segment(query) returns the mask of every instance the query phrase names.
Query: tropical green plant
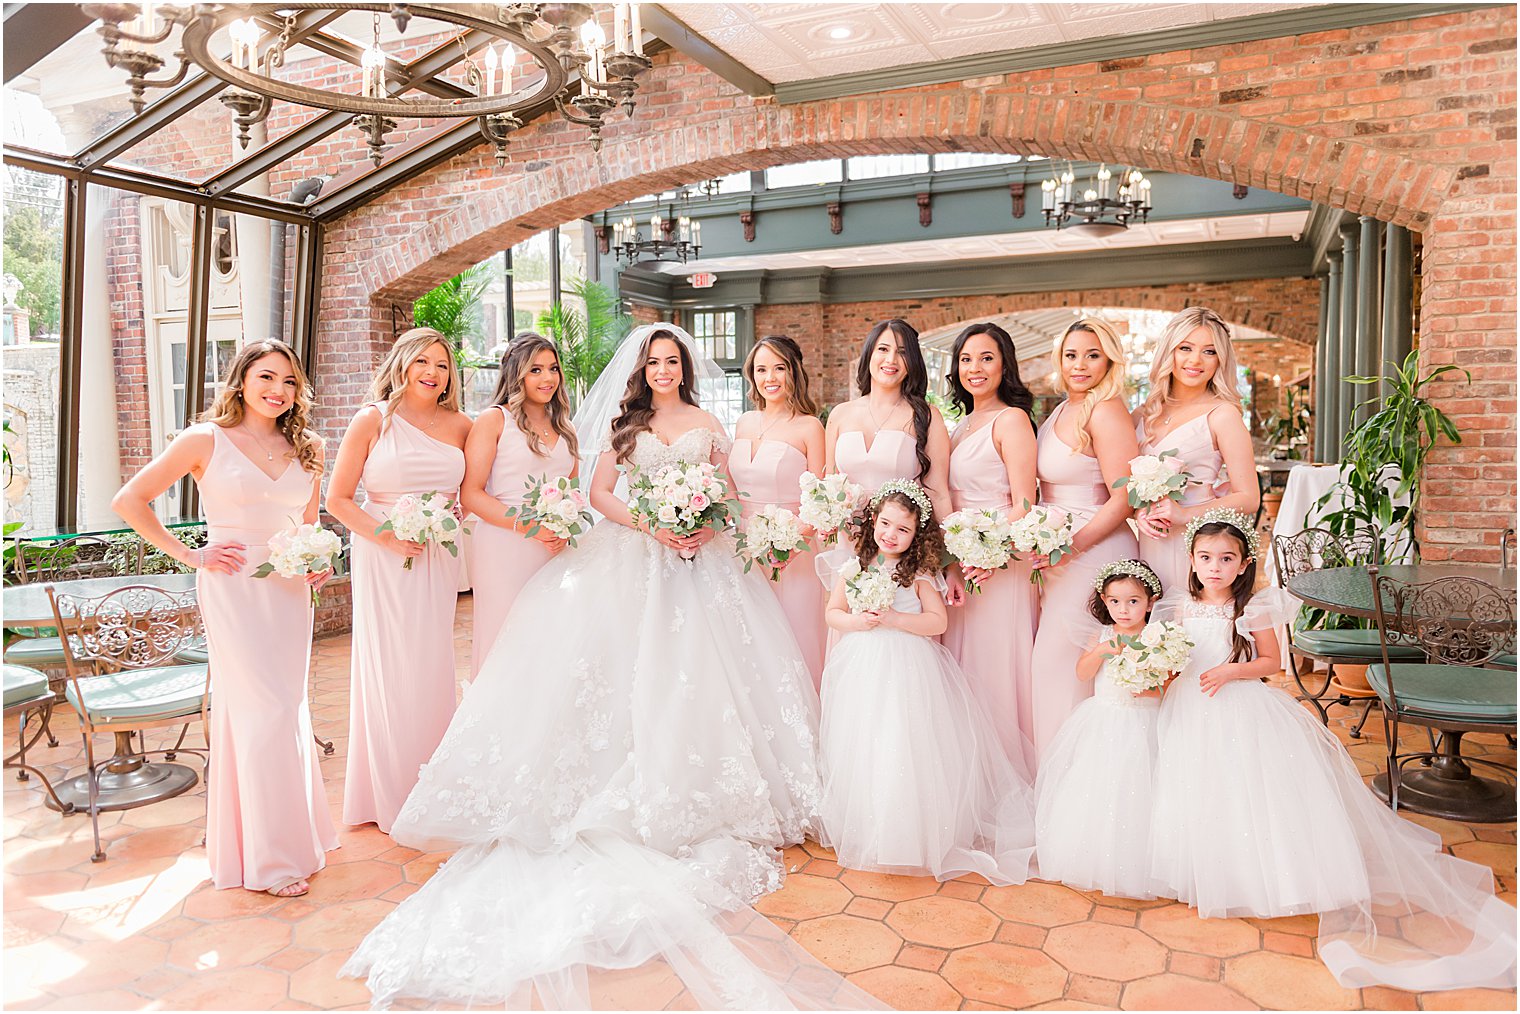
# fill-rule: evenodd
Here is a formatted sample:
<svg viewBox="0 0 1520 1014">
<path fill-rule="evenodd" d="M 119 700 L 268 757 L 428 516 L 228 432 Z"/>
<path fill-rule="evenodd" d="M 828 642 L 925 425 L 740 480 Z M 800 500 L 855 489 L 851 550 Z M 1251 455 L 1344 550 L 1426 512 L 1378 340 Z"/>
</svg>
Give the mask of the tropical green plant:
<svg viewBox="0 0 1520 1014">
<path fill-rule="evenodd" d="M 110 545 L 103 558 L 116 575 L 129 575 L 139 573 L 144 575 L 190 573 L 193 569 L 181 563 L 133 533 L 122 533 L 110 537 Z M 198 549 L 205 545 L 207 540 L 206 527 L 201 525 L 170 529 L 174 537 L 189 548 Z M 141 569 L 137 569 L 137 555 L 140 545 L 142 550 Z"/>
<path fill-rule="evenodd" d="M 622 311 L 621 300 L 612 290 L 598 283 L 575 277 L 565 288 L 573 299 L 560 301 L 540 313 L 537 323 L 539 330 L 554 341 L 559 348 L 562 376 L 573 406 L 578 404 L 609 362 L 621 341 L 635 325 L 633 318 Z"/>
<path fill-rule="evenodd" d="M 1294 387 L 1287 387 L 1285 391 L 1287 403 L 1282 412 L 1273 415 L 1266 421 L 1266 436 L 1270 451 L 1280 447 L 1285 449 L 1287 459 L 1298 460 L 1306 443 L 1311 416 L 1307 397 L 1299 395 Z"/>
<path fill-rule="evenodd" d="M 483 335 L 484 314 L 482 306 L 484 293 L 490 281 L 489 272 L 479 265 L 449 279 L 414 301 L 412 313 L 414 326 L 430 327 L 440 332 L 456 353 L 460 368 L 471 369 L 494 364 L 494 360 L 482 355 L 476 345 Z"/>
</svg>

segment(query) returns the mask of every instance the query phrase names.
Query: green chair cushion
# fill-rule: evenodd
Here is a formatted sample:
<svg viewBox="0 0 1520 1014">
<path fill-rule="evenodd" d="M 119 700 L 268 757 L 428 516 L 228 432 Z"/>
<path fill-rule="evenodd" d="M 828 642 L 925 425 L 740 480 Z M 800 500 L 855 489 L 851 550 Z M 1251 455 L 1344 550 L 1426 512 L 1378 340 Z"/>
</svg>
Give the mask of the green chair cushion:
<svg viewBox="0 0 1520 1014">
<path fill-rule="evenodd" d="M 1378 630 L 1351 629 L 1347 630 L 1295 630 L 1292 637 L 1293 645 L 1303 651 L 1318 655 L 1347 657 L 1379 661 L 1382 657 Z M 1390 645 L 1389 656 L 1393 659 L 1424 659 L 1424 653 L 1415 647 Z"/>
<path fill-rule="evenodd" d="M 4 682 L 4 706 L 8 708 L 13 705 L 42 696 L 48 690 L 48 679 L 44 673 L 24 666 L 5 664 L 3 668 Z"/>
<path fill-rule="evenodd" d="M 86 677 L 77 688 L 72 679 L 65 688 L 65 696 L 73 706 L 99 724 L 149 718 L 166 718 L 188 716 L 200 712 L 207 684 L 207 667 L 203 665 L 177 665 L 125 670 L 110 675 Z M 78 698 L 82 692 L 83 704 Z"/>
<path fill-rule="evenodd" d="M 1517 668 L 1517 654 L 1500 654 L 1491 660 L 1490 665 L 1501 667 L 1513 670 Z"/>
<path fill-rule="evenodd" d="M 187 645 L 179 650 L 175 655 L 175 659 L 183 663 L 206 665 L 209 660 L 209 653 L 208 648 L 204 641 L 198 643 Z"/>
<path fill-rule="evenodd" d="M 1509 671 L 1457 665 L 1393 663 L 1393 685 L 1400 711 L 1500 722 L 1516 722 L 1516 678 Z M 1367 667 L 1368 682 L 1386 704 L 1390 700 L 1389 681 L 1383 664 L 1377 663 Z"/>
<path fill-rule="evenodd" d="M 60 638 L 56 637 L 32 638 L 16 641 L 4 650 L 3 662 L 34 667 L 52 667 L 61 666 L 66 662 Z"/>
</svg>

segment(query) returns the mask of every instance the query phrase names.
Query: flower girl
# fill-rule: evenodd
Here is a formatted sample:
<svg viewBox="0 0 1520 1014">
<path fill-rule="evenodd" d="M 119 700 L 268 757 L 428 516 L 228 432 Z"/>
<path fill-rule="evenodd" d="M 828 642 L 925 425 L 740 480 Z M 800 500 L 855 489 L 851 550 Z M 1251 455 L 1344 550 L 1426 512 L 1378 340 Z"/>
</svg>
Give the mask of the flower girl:
<svg viewBox="0 0 1520 1014">
<path fill-rule="evenodd" d="M 932 640 L 946 628 L 946 607 L 936 583 L 942 540 L 927 493 L 911 479 L 887 481 L 872 499 L 860 529 L 858 553 L 842 567 L 829 599 L 826 622 L 843 636 L 830 655 L 822 678 L 821 771 L 824 781 L 820 841 L 834 848 L 842 867 L 894 874 L 934 876 L 942 881 L 974 872 L 999 885 L 1023 882 L 1029 874 L 1034 840 L 1032 790 L 1006 753 L 982 703 L 949 652 Z"/>
<path fill-rule="evenodd" d="M 1120 638 L 1137 638 L 1145 631 L 1152 606 L 1161 594 L 1161 582 L 1150 567 L 1137 559 L 1111 562 L 1099 570 L 1089 605 L 1090 614 L 1101 627 L 1093 644 L 1077 659 L 1076 674 L 1080 680 L 1095 679 L 1094 695 L 1081 704 L 1061 727 L 1040 766 L 1037 781 L 1036 840 L 1041 879 L 1058 880 L 1080 890 L 1097 890 L 1112 896 L 1154 898 L 1149 851 L 1153 774 L 1157 748 L 1156 730 L 1161 694 L 1159 689 L 1135 690 L 1118 670 L 1130 663 Z M 1083 643 L 1094 640 L 1089 632 Z"/>
<path fill-rule="evenodd" d="M 1512 989 L 1516 980 L 1515 910 L 1495 897 L 1491 870 L 1444 853 L 1438 835 L 1395 814 L 1367 788 L 1341 743 L 1288 694 L 1261 681 L 1281 668 L 1276 629 L 1296 612 L 1296 603 L 1276 588 L 1254 594 L 1258 535 L 1249 518 L 1233 509 L 1212 508 L 1190 521 L 1183 538 L 1191 569 L 1187 590 L 1170 590 L 1154 614 L 1179 620 L 1196 644 L 1186 668 L 1165 692 L 1158 728 L 1159 745 L 1151 835 L 1151 871 L 1161 890 L 1195 906 L 1203 917 L 1269 917 L 1320 913 L 1318 955 L 1344 987 L 1381 983 L 1412 991 L 1482 986 Z"/>
</svg>

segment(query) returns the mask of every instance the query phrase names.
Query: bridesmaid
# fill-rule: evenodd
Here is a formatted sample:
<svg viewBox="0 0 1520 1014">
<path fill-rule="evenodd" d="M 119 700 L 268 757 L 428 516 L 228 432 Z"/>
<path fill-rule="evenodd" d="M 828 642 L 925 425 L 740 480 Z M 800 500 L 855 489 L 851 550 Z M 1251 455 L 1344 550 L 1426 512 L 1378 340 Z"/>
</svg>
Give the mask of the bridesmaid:
<svg viewBox="0 0 1520 1014">
<path fill-rule="evenodd" d="M 1128 473 L 1129 463 L 1139 453 L 1133 427 L 1123 401 L 1126 363 L 1120 339 L 1110 324 L 1094 316 L 1073 321 L 1053 351 L 1056 383 L 1068 395 L 1042 424 L 1038 433 L 1037 466 L 1041 502 L 1069 511 L 1078 527 L 1073 540 L 1075 554 L 1066 556 L 1055 568 L 1036 560 L 1034 566 L 1043 569 L 1042 618 L 1032 651 L 1031 736 L 1036 757 L 1042 755 L 1071 711 L 1093 692 L 1091 681 L 1078 680 L 1074 672 L 1081 647 L 1068 631 L 1067 618 L 1081 615 L 1099 568 L 1114 560 L 1132 558 L 1137 552 L 1136 542 L 1126 523 L 1131 513 L 1124 495 L 1113 495 L 1112 483 Z"/>
<path fill-rule="evenodd" d="M 1033 397 L 1020 378 L 1014 344 L 1007 332 L 993 323 L 973 323 L 956 337 L 951 354 L 952 369 L 947 378 L 950 397 L 965 415 L 951 437 L 949 485 L 954 509 L 994 508 L 1015 521 L 1036 501 L 1036 434 L 1030 415 Z M 976 580 L 981 592 L 967 595 L 961 609 L 951 610 L 944 643 L 979 687 L 1007 753 L 1028 772 L 1035 766 L 1027 738 L 1032 727 L 1030 657 L 1039 615 L 1039 600 L 1028 563 L 1013 562 L 1003 572 L 966 568 L 966 577 Z"/>
<path fill-rule="evenodd" d="M 1228 326 L 1216 312 L 1196 305 L 1177 313 L 1163 330 L 1150 371 L 1150 395 L 1134 414 L 1141 454 L 1176 450 L 1192 477 L 1180 504 L 1168 498 L 1140 512 L 1140 556 L 1160 577 L 1165 590 L 1184 587 L 1190 567 L 1181 536 L 1189 520 L 1212 507 L 1233 508 L 1253 517 L 1260 503 L 1252 440 L 1244 422 L 1237 382 L 1238 369 Z M 1222 470 L 1232 480 L 1227 484 L 1219 479 Z"/>
<path fill-rule="evenodd" d="M 352 531 L 353 632 L 352 637 L 350 724 L 343 819 L 348 825 L 375 823 L 386 833 L 449 724 L 456 702 L 453 624 L 459 579 L 459 560 L 440 547 L 399 540 L 391 531 L 376 532 L 402 495 L 436 492 L 456 497 L 465 469 L 464 449 L 471 422 L 460 410 L 460 384 L 453 352 L 435 329 L 415 328 L 402 334 L 383 360 L 372 386 L 369 403 L 356 414 L 340 445 L 328 493 L 327 510 Z M 361 479 L 368 499 L 361 505 L 354 500 Z"/>
<path fill-rule="evenodd" d="M 567 543 L 544 530 L 529 538 L 525 534 L 529 526 L 506 516 L 505 508 L 523 503 L 529 479 L 575 477 L 578 472 L 578 448 L 556 348 L 547 338 L 525 331 L 515 337 L 501 360 L 500 377 L 490 406 L 473 424 L 465 447 L 466 465 L 460 492 L 463 506 L 483 523 L 475 525 L 469 544 L 469 569 L 474 583 L 471 679 L 478 672 L 521 588 L 542 565 L 563 549 Z"/>
<path fill-rule="evenodd" d="M 197 569 L 197 595 L 205 626 L 214 699 L 209 715 L 210 766 L 208 770 L 206 846 L 213 884 L 218 890 L 240 886 L 284 898 L 308 892 L 308 877 L 325 867 L 325 851 L 339 847 L 315 753 L 307 695 L 314 612 L 307 586 L 320 587 L 331 572 L 297 580 L 273 576 L 255 581 L 252 573 L 268 559 L 268 537 L 301 522 L 316 523 L 324 455 L 320 438 L 308 428 L 311 393 L 297 356 L 281 341 L 249 342 L 230 365 L 225 387 L 201 423 L 184 430 L 162 453 L 121 488 L 111 505 L 147 541 L 180 562 Z M 198 485 L 207 520 L 208 544 L 200 550 L 187 548 L 167 531 L 149 503 L 188 473 Z"/>
<path fill-rule="evenodd" d="M 741 521 L 772 504 L 796 512 L 800 506 L 799 479 L 804 470 L 823 475 L 825 464 L 825 429 L 817 418 L 801 350 L 789 336 L 767 336 L 754 345 L 742 369 L 749 386 L 749 398 L 758 409 L 744 414 L 738 421 L 728 470 L 741 496 Z M 817 688 L 821 679 L 826 631 L 824 620 L 825 592 L 814 571 L 814 550 L 789 557 L 773 585 Z"/>
</svg>

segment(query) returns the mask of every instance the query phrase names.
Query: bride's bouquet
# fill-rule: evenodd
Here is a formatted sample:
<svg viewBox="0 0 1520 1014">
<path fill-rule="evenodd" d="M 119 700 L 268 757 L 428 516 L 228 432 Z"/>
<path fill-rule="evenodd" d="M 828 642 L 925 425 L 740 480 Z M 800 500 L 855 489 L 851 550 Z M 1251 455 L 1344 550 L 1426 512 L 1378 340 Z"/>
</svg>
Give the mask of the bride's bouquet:
<svg viewBox="0 0 1520 1014">
<path fill-rule="evenodd" d="M 815 529 L 823 540 L 831 539 L 851 516 L 858 505 L 862 494 L 862 486 L 848 481 L 844 473 L 837 473 L 821 478 L 808 470 L 799 477 L 800 498 L 799 517 L 802 523 Z"/>
<path fill-rule="evenodd" d="M 767 568 L 772 581 L 778 580 L 780 575 L 778 565 L 787 562 L 793 554 L 804 551 L 808 548 L 798 516 L 789 509 L 775 505 L 767 505 L 743 524 L 736 538 L 736 546 L 746 573 L 757 563 Z"/>
<path fill-rule="evenodd" d="M 655 470 L 634 469 L 629 478 L 629 509 L 635 521 L 645 520 L 651 527 L 665 528 L 682 538 L 706 527 L 721 529 L 738 514 L 738 506 L 715 466 L 707 462 L 691 464 L 678 462 Z M 682 551 L 680 555 L 687 560 L 694 559 L 695 554 Z"/>
<path fill-rule="evenodd" d="M 852 613 L 857 614 L 867 612 L 880 613 L 890 608 L 895 600 L 897 586 L 890 573 L 877 566 L 862 568 L 858 558 L 852 556 L 840 569 L 840 574 L 845 580 L 845 591 L 847 603 Z"/>
<path fill-rule="evenodd" d="M 593 522 L 586 496 L 579 488 L 579 480 L 566 477 L 528 478 L 527 493 L 523 503 L 506 509 L 506 518 L 516 517 L 521 523 L 531 526 L 523 533 L 530 538 L 535 537 L 542 528 L 556 537 L 566 540 L 571 548 L 575 547 L 577 538 L 589 530 Z"/>
<path fill-rule="evenodd" d="M 1154 621 L 1147 624 L 1137 636 L 1118 636 L 1119 654 L 1109 657 L 1106 670 L 1114 684 L 1137 694 L 1163 687 L 1170 677 L 1186 668 L 1194 643 L 1180 624 L 1167 621 Z"/>
<path fill-rule="evenodd" d="M 1012 525 L 1001 511 L 983 508 L 956 510 L 946 518 L 943 525 L 946 550 L 963 565 L 988 570 L 997 570 L 1006 567 L 1012 558 L 1013 544 Z M 981 591 L 980 584 L 968 580 L 967 585 L 972 594 Z"/>
<path fill-rule="evenodd" d="M 1052 566 L 1073 552 L 1074 530 L 1071 515 L 1057 507 L 1042 504 L 1030 507 L 1026 499 L 1027 513 L 1016 521 L 1010 523 L 1010 536 L 1013 547 L 1021 553 L 1037 555 L 1046 558 Z M 1030 579 L 1038 584 L 1043 584 L 1040 570 L 1034 570 Z"/>
<path fill-rule="evenodd" d="M 1191 478 L 1176 450 L 1167 450 L 1158 455 L 1140 455 L 1129 462 L 1130 473 L 1114 481 L 1112 489 L 1125 489 L 1130 507 L 1137 509 L 1147 507 L 1166 499 L 1180 501 Z"/>
<path fill-rule="evenodd" d="M 276 533 L 268 539 L 269 558 L 252 573 L 253 578 L 266 578 L 272 575 L 303 580 L 310 574 L 333 570 L 342 552 L 342 542 L 336 534 L 316 524 L 301 524 Z M 316 588 L 310 588 L 312 606 L 319 604 L 319 594 Z"/>
<path fill-rule="evenodd" d="M 435 491 L 424 494 L 406 494 L 399 498 L 388 520 L 376 529 L 376 534 L 387 531 L 393 532 L 398 539 L 424 544 L 435 543 L 447 549 L 452 556 L 458 556 L 457 538 L 462 524 L 454 513 L 457 500 Z M 403 569 L 412 570 L 414 557 L 407 557 L 403 564 Z"/>
</svg>

